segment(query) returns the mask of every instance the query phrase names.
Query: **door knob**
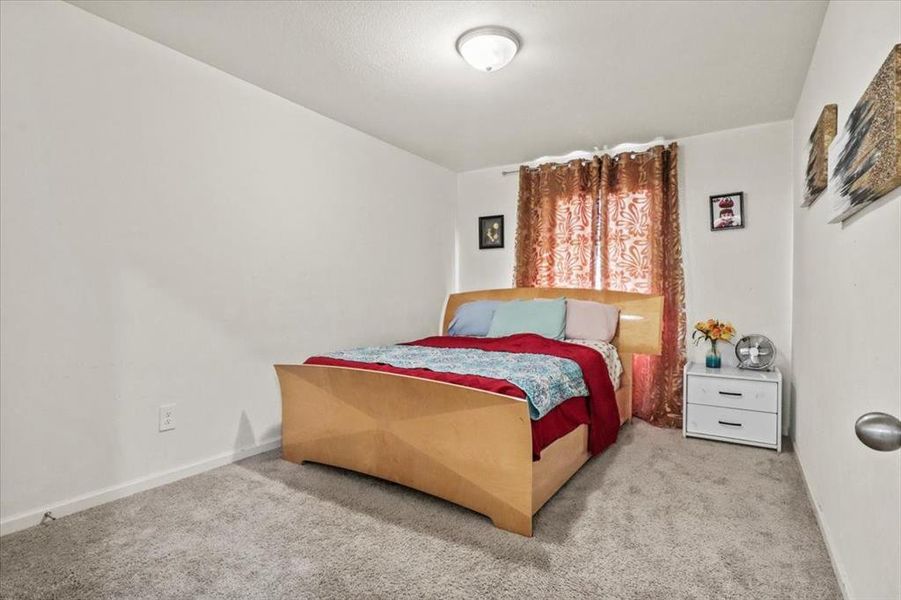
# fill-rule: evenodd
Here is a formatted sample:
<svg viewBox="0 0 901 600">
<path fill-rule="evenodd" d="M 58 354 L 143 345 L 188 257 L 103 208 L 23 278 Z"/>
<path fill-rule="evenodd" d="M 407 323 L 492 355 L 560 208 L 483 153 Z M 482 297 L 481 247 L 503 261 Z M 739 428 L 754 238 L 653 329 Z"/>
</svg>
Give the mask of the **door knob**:
<svg viewBox="0 0 901 600">
<path fill-rule="evenodd" d="M 901 448 L 901 421 L 893 416 L 885 413 L 877 412 L 871 412 L 861 416 L 855 423 L 855 431 L 857 436 L 863 444 L 877 451 L 892 451 Z"/>
</svg>

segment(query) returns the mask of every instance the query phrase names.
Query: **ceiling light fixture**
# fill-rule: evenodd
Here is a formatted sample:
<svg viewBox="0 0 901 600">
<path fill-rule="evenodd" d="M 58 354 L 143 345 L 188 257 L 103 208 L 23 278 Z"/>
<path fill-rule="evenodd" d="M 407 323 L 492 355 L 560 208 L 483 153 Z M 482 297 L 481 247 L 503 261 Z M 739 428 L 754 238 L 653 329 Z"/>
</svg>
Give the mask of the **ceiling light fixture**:
<svg viewBox="0 0 901 600">
<path fill-rule="evenodd" d="M 486 72 L 491 72 L 499 70 L 511 62 L 522 43 L 516 33 L 507 28 L 491 26 L 469 30 L 459 37 L 456 44 L 457 51 L 466 62 L 474 68 Z"/>
</svg>

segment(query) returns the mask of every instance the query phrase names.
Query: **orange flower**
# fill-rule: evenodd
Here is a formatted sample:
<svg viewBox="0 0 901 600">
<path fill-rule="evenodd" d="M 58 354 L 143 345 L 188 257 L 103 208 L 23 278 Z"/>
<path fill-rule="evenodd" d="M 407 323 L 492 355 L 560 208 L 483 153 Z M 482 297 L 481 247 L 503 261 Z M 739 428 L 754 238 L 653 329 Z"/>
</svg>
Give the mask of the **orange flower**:
<svg viewBox="0 0 901 600">
<path fill-rule="evenodd" d="M 704 321 L 699 321 L 695 323 L 692 337 L 697 345 L 703 340 L 714 341 L 730 341 L 736 332 L 734 326 L 729 322 L 722 321 L 712 318 Z"/>
</svg>

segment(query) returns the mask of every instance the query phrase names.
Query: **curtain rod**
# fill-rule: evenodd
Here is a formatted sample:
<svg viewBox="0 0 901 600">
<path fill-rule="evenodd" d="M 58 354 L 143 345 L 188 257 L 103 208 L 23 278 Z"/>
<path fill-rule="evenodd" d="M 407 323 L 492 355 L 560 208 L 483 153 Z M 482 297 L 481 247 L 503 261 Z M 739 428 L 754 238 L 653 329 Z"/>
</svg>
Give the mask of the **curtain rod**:
<svg viewBox="0 0 901 600">
<path fill-rule="evenodd" d="M 602 151 L 595 146 L 594 151 L 591 155 L 593 157 L 601 156 L 613 153 L 617 155 L 627 153 L 631 153 L 632 155 L 648 153 L 652 147 L 669 143 L 662 137 L 658 137 L 650 142 L 641 144 L 621 144 L 612 148 L 605 146 Z M 519 169 L 500 172 L 502 176 L 506 176 L 519 173 Z M 571 161 L 560 162 L 554 161 L 552 157 L 547 157 L 547 163 L 564 164 Z M 529 169 L 536 169 L 539 165 L 533 166 L 525 165 Z M 579 160 L 575 157 L 569 160 Z M 564 159 L 567 157 L 559 157 Z M 640 150 L 638 148 L 645 148 Z"/>
<path fill-rule="evenodd" d="M 502 176 L 506 176 L 520 173 L 519 172 L 519 168 L 515 170 L 503 171 L 501 173 Z M 621 154 L 629 153 L 633 155 L 644 154 L 651 152 L 649 149 L 644 151 L 635 151 L 631 152 L 627 151 L 622 152 Z M 534 170 L 538 168 L 538 166 L 526 166 L 530 170 Z M 551 168 L 556 168 L 556 165 L 564 165 L 568 163 L 554 163 L 554 167 Z M 572 159 L 575 160 L 589 160 L 587 159 Z M 618 155 L 613 157 L 615 161 Z M 603 156 L 603 154 L 599 155 L 594 156 Z"/>
</svg>

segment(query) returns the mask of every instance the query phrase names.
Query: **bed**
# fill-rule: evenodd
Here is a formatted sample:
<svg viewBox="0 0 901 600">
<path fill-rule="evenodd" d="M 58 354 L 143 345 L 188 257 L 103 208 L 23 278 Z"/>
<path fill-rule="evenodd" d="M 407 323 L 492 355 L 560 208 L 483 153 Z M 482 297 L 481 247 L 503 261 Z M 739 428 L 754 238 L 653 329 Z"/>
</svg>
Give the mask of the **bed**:
<svg viewBox="0 0 901 600">
<path fill-rule="evenodd" d="M 533 460 L 532 424 L 528 405 L 522 398 L 404 374 L 324 364 L 275 365 L 282 394 L 282 458 L 300 464 L 308 461 L 344 468 L 388 480 L 447 500 L 488 516 L 496 527 L 531 537 L 533 516 L 591 456 L 589 426 L 582 424 L 541 450 L 538 460 Z M 620 425 L 631 419 L 631 359 L 633 354 L 660 354 L 662 296 L 596 290 L 545 288 L 515 288 L 451 294 L 446 302 L 442 325 L 444 335 L 458 307 L 470 301 L 554 298 L 564 297 L 616 305 L 621 309 L 617 333 L 614 339 L 623 367 L 620 384 L 614 395 Z"/>
</svg>

